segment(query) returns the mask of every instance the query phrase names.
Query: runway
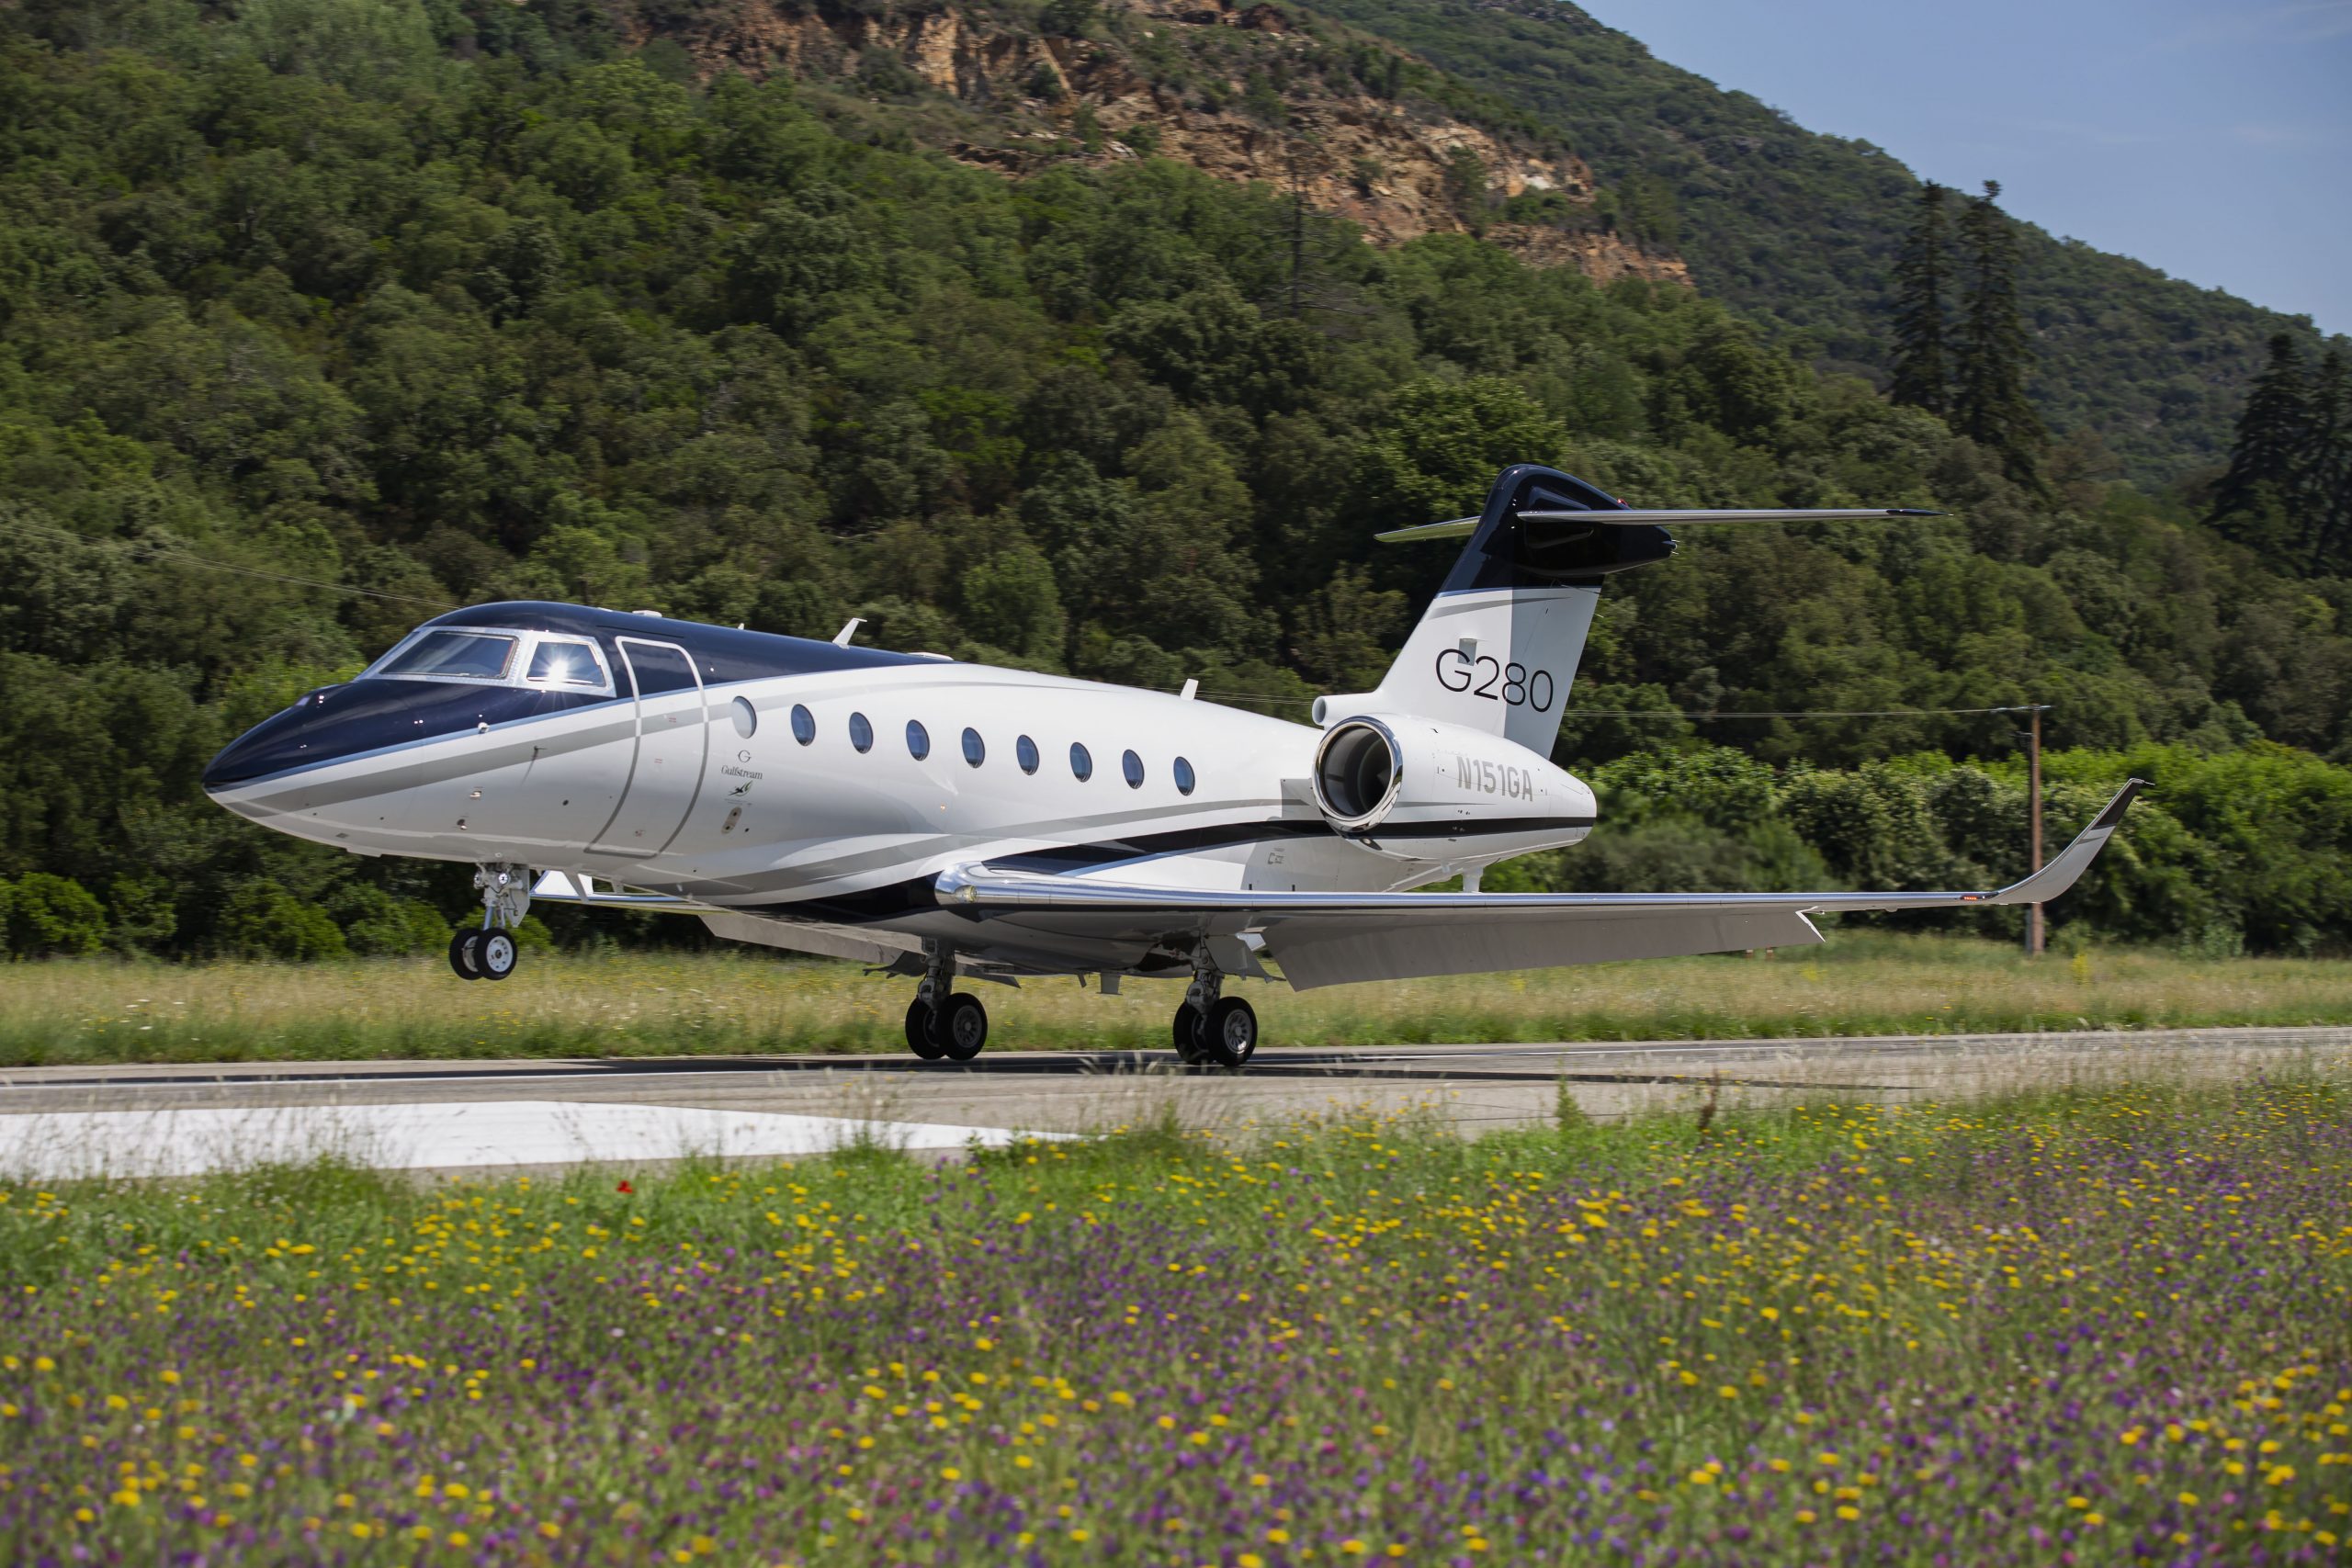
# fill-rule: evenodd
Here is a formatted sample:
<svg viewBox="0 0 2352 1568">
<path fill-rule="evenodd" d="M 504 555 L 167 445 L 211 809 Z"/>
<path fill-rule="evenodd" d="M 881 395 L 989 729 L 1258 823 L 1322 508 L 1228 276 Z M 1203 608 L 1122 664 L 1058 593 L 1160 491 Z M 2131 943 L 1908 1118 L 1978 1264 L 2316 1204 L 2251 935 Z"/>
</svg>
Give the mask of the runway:
<svg viewBox="0 0 2352 1568">
<path fill-rule="evenodd" d="M 1551 1122 L 1563 1091 L 1596 1120 L 1697 1106 L 1710 1097 L 1731 1108 L 1807 1098 L 1900 1102 L 2143 1077 L 2211 1081 L 2252 1072 L 2352 1067 L 2352 1027 L 1815 1039 L 1262 1049 L 1246 1074 L 1183 1070 L 1170 1053 L 990 1052 L 968 1064 L 922 1063 L 907 1056 L 800 1056 L 64 1066 L 0 1070 L 0 1173 L 54 1179 L 83 1174 L 175 1175 L 331 1151 L 387 1168 L 453 1172 L 650 1162 L 696 1156 L 729 1158 L 803 1157 L 854 1143 L 881 1143 L 938 1156 L 1027 1134 L 1082 1135 L 1173 1115 L 1187 1125 L 1231 1133 L 1336 1112 L 1415 1113 L 1465 1134 Z"/>
</svg>

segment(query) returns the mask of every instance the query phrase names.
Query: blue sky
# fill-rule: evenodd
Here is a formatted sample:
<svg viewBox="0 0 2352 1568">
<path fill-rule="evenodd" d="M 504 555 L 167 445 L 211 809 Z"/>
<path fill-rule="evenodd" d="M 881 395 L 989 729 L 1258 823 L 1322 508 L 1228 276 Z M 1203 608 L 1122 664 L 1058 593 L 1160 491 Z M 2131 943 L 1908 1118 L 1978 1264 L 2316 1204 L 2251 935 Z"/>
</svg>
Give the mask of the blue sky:
<svg viewBox="0 0 2352 1568">
<path fill-rule="evenodd" d="M 2176 276 L 2315 319 L 2324 330 L 2352 333 L 2352 0 L 1976 0 L 1963 4 L 1893 0 L 1579 0 L 1599 19 L 1638 39 L 1660 58 L 1781 108 L 1809 129 L 1874 141 L 1924 176 L 1973 192 L 1988 176 L 2003 183 L 2005 208 L 2054 233 L 2138 258 Z"/>
</svg>

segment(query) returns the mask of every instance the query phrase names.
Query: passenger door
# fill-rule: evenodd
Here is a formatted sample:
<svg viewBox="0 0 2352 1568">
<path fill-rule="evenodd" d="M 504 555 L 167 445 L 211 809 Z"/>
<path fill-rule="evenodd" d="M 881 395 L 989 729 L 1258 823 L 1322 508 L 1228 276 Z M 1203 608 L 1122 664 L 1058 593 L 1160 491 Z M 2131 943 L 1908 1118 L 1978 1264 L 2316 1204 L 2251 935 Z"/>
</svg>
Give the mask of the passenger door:
<svg viewBox="0 0 2352 1568">
<path fill-rule="evenodd" d="M 634 760 L 621 801 L 592 849 L 597 852 L 635 856 L 658 855 L 673 841 L 696 800 L 707 760 L 708 728 L 703 683 L 690 654 L 677 644 L 623 637 L 616 639 L 622 664 L 620 675 L 632 691 L 638 725 Z"/>
</svg>

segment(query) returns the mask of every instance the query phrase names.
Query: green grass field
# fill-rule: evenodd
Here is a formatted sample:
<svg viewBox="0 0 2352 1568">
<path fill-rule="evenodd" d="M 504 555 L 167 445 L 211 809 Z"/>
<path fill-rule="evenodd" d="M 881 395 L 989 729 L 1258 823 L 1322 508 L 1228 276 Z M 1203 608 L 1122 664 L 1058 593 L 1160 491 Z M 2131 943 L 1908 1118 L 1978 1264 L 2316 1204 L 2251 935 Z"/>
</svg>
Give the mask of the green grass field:
<svg viewBox="0 0 2352 1568">
<path fill-rule="evenodd" d="M 304 966 L 60 961 L 0 964 L 0 1065 L 85 1062 L 503 1057 L 900 1051 L 909 982 L 868 977 L 851 965 L 734 953 L 658 955 L 533 955 L 505 983 L 459 982 L 439 960 L 360 961 Z M 1808 950 L 1339 987 L 1299 995 L 1277 984 L 1248 985 L 1269 1043 L 1315 1045 L 1685 1039 L 2352 1023 L 2352 961 L 2202 959 L 2150 951 L 2098 951 L 2028 962 L 2007 947 L 1980 941 L 1857 932 Z M 1058 979 L 1013 989 L 980 984 L 997 1048 L 1161 1048 L 1179 992 L 1174 983 L 1132 982 L 1114 998 Z"/>
<path fill-rule="evenodd" d="M 0 1546 L 11 1562 L 617 1564 L 1324 1564 L 2342 1562 L 2352 1512 L 2352 1105 L 2339 1078 L 2307 1072 L 2217 1084 L 2150 1083 L 1893 1108 L 1834 1103 L 1500 1134 L 1467 1143 L 1406 1118 L 1294 1124 L 1227 1139 L 1150 1125 L 1088 1143 L 1027 1145 L 941 1168 L 872 1149 L 814 1161 L 418 1184 L 331 1162 L 149 1184 L 0 1185 Z"/>
</svg>

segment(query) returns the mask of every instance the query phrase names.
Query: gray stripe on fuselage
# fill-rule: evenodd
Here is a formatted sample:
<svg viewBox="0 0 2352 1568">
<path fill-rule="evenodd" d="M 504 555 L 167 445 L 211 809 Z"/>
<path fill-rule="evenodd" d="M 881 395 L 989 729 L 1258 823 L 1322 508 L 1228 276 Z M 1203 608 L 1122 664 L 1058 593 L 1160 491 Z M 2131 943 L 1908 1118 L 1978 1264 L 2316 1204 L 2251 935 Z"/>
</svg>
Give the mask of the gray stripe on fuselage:
<svg viewBox="0 0 2352 1568">
<path fill-rule="evenodd" d="M 690 874 L 663 874 L 650 868 L 631 878 L 631 885 L 658 889 L 724 886 L 736 896 L 757 896 L 788 888 L 807 891 L 811 897 L 865 889 L 829 886 L 870 872 L 897 872 L 881 879 L 885 884 L 910 874 L 904 870 L 944 853 L 985 845 L 1015 853 L 1049 849 L 1096 836 L 1099 830 L 1144 822 L 1192 827 L 1266 825 L 1271 830 L 1284 823 L 1321 823 L 1318 816 L 1274 819 L 1233 814 L 1278 808 L 1283 804 L 1278 797 L 1204 804 L 1183 817 L 1175 817 L 1163 808 L 1142 807 L 1080 818 L 1064 818 L 1004 825 L 981 830 L 903 836 L 886 844 L 829 860 L 789 859 L 772 869 L 740 877 L 695 877 Z M 1135 858 L 1157 858 L 1149 851 Z M 821 854 L 822 844 L 811 848 Z"/>
<path fill-rule="evenodd" d="M 941 855 L 985 847 L 992 854 L 1025 854 L 1083 844 L 1105 829 L 1148 823 L 1165 833 L 1208 827 L 1263 828 L 1262 835 L 1201 849 L 1149 850 L 1063 874 L 1074 877 L 1150 861 L 1257 849 L 1272 841 L 1296 840 L 1295 829 L 1321 829 L 1336 840 L 1346 840 L 1318 815 L 1279 817 L 1236 815 L 1281 807 L 1284 801 L 1269 798 L 1203 805 L 1184 816 L 1145 807 L 1082 818 L 1009 825 L 983 830 L 909 836 L 831 860 L 791 860 L 768 870 L 736 878 L 652 874 L 630 884 L 719 901 L 793 891 L 815 899 L 865 891 L 905 878 Z M 1461 852 L 1459 844 L 1448 843 L 1440 853 L 1398 858 L 1398 863 L 1437 863 Z M 1483 831 L 1474 825 L 1465 829 L 1463 837 L 1538 836 L 1534 829 Z M 878 872 L 872 882 L 846 887 L 838 884 Z"/>
</svg>

